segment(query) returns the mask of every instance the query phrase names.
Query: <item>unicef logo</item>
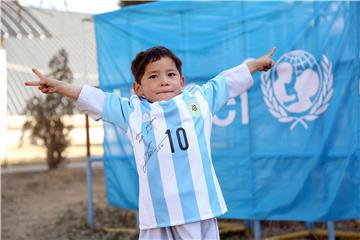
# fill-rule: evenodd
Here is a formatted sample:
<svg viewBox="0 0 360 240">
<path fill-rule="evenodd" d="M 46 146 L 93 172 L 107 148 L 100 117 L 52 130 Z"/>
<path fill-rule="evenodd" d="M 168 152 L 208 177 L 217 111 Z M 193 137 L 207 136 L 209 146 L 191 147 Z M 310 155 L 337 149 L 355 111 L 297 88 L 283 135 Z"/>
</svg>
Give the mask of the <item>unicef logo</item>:
<svg viewBox="0 0 360 240">
<path fill-rule="evenodd" d="M 306 129 L 308 128 L 307 121 L 312 121 L 318 118 L 322 113 L 326 111 L 333 93 L 333 77 L 331 73 L 331 64 L 325 55 L 321 56 L 323 57 L 320 65 L 311 54 L 302 50 L 295 50 L 282 55 L 271 71 L 265 72 L 261 75 L 261 88 L 264 95 L 264 100 L 271 114 L 281 122 L 286 123 L 292 123 L 290 127 L 291 131 L 299 123 Z"/>
</svg>

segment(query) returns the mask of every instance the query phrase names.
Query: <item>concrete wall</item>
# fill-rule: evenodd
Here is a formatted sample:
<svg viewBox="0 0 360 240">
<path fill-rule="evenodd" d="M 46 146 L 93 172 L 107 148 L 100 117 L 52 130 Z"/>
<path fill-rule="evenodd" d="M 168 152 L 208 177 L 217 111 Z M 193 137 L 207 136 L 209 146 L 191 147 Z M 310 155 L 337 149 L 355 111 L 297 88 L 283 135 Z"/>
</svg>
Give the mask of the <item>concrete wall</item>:
<svg viewBox="0 0 360 240">
<path fill-rule="evenodd" d="M 46 151 L 45 147 L 32 145 L 30 143 L 30 138 L 29 133 L 25 135 L 23 144 L 20 145 L 21 130 L 22 126 L 26 119 L 26 116 L 7 116 L 7 137 L 4 143 L 6 156 L 0 159 L 2 166 L 10 164 L 37 163 L 46 162 Z M 64 119 L 67 124 L 72 124 L 74 127 L 70 134 L 71 140 L 71 145 L 65 152 L 65 156 L 69 161 L 82 160 L 86 155 L 86 140 L 85 119 L 85 115 L 73 115 L 75 116 L 67 117 Z M 101 121 L 96 122 L 91 119 L 89 120 L 90 126 L 91 155 L 103 155 L 103 150 L 102 146 L 103 140 L 103 127 Z"/>
</svg>

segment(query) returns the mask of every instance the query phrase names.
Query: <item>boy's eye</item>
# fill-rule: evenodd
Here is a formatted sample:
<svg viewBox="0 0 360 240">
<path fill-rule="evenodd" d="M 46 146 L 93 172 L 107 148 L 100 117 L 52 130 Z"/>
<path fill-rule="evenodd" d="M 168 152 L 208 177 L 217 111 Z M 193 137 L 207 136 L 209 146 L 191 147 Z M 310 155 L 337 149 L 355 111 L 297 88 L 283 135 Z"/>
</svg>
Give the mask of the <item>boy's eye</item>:
<svg viewBox="0 0 360 240">
<path fill-rule="evenodd" d="M 150 79 L 154 79 L 158 76 L 156 75 L 150 75 L 149 77 Z"/>
<path fill-rule="evenodd" d="M 169 77 L 173 77 L 177 75 L 174 73 L 169 73 L 168 75 Z"/>
</svg>

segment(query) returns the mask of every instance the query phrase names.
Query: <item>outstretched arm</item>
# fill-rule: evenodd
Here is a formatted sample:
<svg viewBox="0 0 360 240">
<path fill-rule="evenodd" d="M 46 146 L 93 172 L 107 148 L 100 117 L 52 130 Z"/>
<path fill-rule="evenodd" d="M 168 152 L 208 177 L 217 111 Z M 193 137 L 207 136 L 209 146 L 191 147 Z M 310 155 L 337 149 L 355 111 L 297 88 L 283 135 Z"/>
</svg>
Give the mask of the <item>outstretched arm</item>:
<svg viewBox="0 0 360 240">
<path fill-rule="evenodd" d="M 251 74 L 252 74 L 257 71 L 267 71 L 270 69 L 271 69 L 275 62 L 272 60 L 272 56 L 276 49 L 274 46 L 268 53 L 261 57 L 257 59 L 250 61 L 246 63 L 248 67 Z"/>
<path fill-rule="evenodd" d="M 251 75 L 257 71 L 267 71 L 272 68 L 275 62 L 272 60 L 272 56 L 276 49 L 277 48 L 272 48 L 268 53 L 257 59 L 252 60 L 248 61 L 230 69 L 228 69 L 219 74 L 221 76 L 226 79 L 225 80 L 228 91 L 227 92 L 228 94 L 226 99 L 236 97 L 240 95 L 254 84 L 253 76 Z M 221 85 L 221 82 L 209 80 L 208 84 L 203 85 L 208 88 L 209 85 L 214 85 L 218 84 Z M 216 89 L 216 85 L 215 87 L 209 89 Z M 215 98 L 220 100 L 221 98 Z"/>
<path fill-rule="evenodd" d="M 78 86 L 65 82 L 54 79 L 48 78 L 35 68 L 31 69 L 34 73 L 40 79 L 37 81 L 24 82 L 26 86 L 38 86 L 38 88 L 41 92 L 46 94 L 53 93 L 58 93 L 64 96 L 69 97 L 75 100 L 77 100 L 80 94 L 82 87 Z"/>
</svg>

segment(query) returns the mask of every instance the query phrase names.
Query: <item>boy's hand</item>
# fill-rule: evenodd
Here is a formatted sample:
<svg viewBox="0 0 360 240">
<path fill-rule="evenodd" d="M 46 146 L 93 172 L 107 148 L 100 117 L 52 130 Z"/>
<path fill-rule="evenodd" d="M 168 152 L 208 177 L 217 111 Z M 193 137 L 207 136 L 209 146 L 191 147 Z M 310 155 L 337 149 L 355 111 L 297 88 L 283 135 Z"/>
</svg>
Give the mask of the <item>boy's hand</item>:
<svg viewBox="0 0 360 240">
<path fill-rule="evenodd" d="M 58 89 L 62 82 L 57 80 L 48 78 L 35 68 L 32 69 L 32 70 L 34 74 L 36 74 L 39 79 L 39 81 L 37 81 L 25 82 L 25 85 L 28 86 L 38 86 L 38 89 L 43 93 L 47 93 L 45 94 L 58 92 Z"/>
<path fill-rule="evenodd" d="M 38 86 L 38 88 L 41 92 L 46 94 L 53 93 L 58 93 L 64 96 L 69 97 L 75 100 L 77 100 L 80 94 L 82 87 L 80 86 L 73 85 L 73 84 L 53 79 L 48 78 L 40 72 L 35 68 L 31 70 L 36 74 L 39 79 L 39 81 L 24 82 L 26 86 Z"/>
<path fill-rule="evenodd" d="M 250 72 L 253 73 L 257 71 L 267 71 L 272 68 L 272 66 L 276 63 L 272 60 L 272 56 L 276 49 L 274 46 L 268 53 L 261 57 L 255 60 L 251 61 L 250 60 L 247 64 Z"/>
</svg>

